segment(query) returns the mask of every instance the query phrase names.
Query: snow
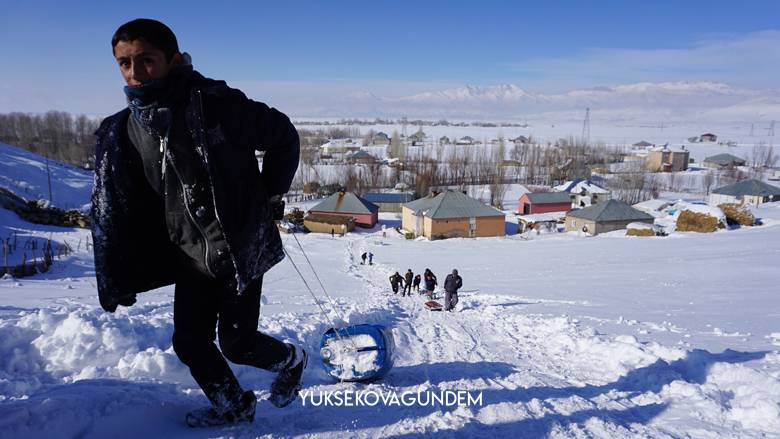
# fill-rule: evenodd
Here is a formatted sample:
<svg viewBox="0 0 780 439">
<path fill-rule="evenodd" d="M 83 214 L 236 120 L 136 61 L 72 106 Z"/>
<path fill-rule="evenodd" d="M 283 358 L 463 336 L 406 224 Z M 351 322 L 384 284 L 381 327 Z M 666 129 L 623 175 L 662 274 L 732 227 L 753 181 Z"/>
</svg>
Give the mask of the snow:
<svg viewBox="0 0 780 439">
<path fill-rule="evenodd" d="M 378 356 L 378 351 L 374 350 L 359 352 L 356 349 L 376 346 L 372 337 L 368 335 L 354 335 L 354 336 L 339 338 L 330 338 L 321 352 L 327 350 L 327 355 L 328 363 L 334 366 L 333 376 L 338 379 L 343 380 L 351 380 L 357 377 L 366 376 L 366 373 L 378 370 L 375 362 Z"/>
<path fill-rule="evenodd" d="M 7 189 L 28 200 L 49 199 L 48 178 L 46 168 L 46 162 L 39 156 L 16 147 L 0 143 L 0 186 Z M 49 167 L 51 174 L 53 206 L 65 209 L 87 210 L 93 183 L 93 173 L 85 170 L 53 161 L 49 161 Z"/>
<path fill-rule="evenodd" d="M 653 230 L 653 226 L 649 224 L 645 223 L 637 222 L 632 222 L 627 225 L 627 229 L 634 229 L 649 230 Z"/>
<path fill-rule="evenodd" d="M 518 215 L 518 220 L 524 220 L 528 222 L 553 221 L 557 221 L 562 219 L 566 217 L 567 212 L 549 212 L 545 213 L 524 215 Z"/>
<path fill-rule="evenodd" d="M 302 250 L 291 235 L 281 237 L 297 266 L 306 267 L 307 256 L 339 311 L 328 311 L 338 325 L 372 323 L 389 327 L 396 342 L 395 367 L 375 383 L 334 383 L 317 362 L 321 336 L 329 326 L 289 261 L 283 261 L 266 274 L 259 329 L 275 337 L 303 345 L 312 356 L 304 375 L 304 391 L 442 392 L 463 390 L 482 395 L 482 405 L 466 407 L 428 405 L 359 407 L 304 406 L 300 399 L 285 409 L 275 409 L 267 400 L 272 374 L 249 367 L 232 365 L 242 385 L 255 391 L 259 399 L 255 423 L 202 431 L 186 428 L 183 414 L 208 402 L 171 348 L 173 287 L 140 294 L 138 303 L 109 315 L 98 306 L 92 254 L 82 246 L 45 273 L 23 279 L 0 278 L 0 437 L 412 437 L 432 435 L 466 437 L 668 437 L 749 438 L 777 437 L 780 430 L 780 333 L 777 298 L 780 228 L 780 202 L 750 208 L 763 221 L 761 226 L 725 230 L 712 234 L 680 233 L 638 240 L 618 231 L 590 237 L 567 233 L 473 239 L 407 240 L 391 228 L 399 222 L 394 214 L 381 214 L 377 227 L 334 238 L 326 234 L 298 235 Z M 455 313 L 427 311 L 424 296 L 401 297 L 390 292 L 388 274 L 409 268 L 418 273 L 430 267 L 443 285 L 443 276 L 456 267 L 465 281 Z M 1 226 L 72 243 L 86 237 L 87 231 L 32 225 L 2 210 Z M 79 187 L 57 184 L 66 199 L 87 201 Z M 513 184 L 503 202 L 508 212 L 525 188 Z M 374 266 L 361 265 L 359 257 L 365 250 L 374 253 Z M 316 285 L 311 271 L 303 271 L 310 285 Z M 701 209 L 706 206 L 688 203 L 686 208 Z M 28 181 L 22 173 L 13 178 Z"/>
<path fill-rule="evenodd" d="M 571 188 L 568 192 L 575 194 L 579 194 L 584 190 L 590 194 L 604 194 L 609 193 L 609 191 L 594 184 L 587 180 L 583 180 L 578 183 Z M 572 181 L 568 181 L 563 184 L 553 188 L 557 191 L 564 191 L 571 185 Z"/>
</svg>

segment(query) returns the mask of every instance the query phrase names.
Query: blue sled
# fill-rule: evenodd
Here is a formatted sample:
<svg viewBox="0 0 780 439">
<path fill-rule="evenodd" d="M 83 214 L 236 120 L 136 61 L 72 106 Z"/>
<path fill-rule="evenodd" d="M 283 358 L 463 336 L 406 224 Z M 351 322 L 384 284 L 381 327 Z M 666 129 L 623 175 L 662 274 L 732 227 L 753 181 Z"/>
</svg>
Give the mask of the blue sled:
<svg viewBox="0 0 780 439">
<path fill-rule="evenodd" d="M 323 367 L 327 374 L 339 381 L 374 381 L 384 376 L 393 366 L 394 339 L 390 330 L 381 325 L 361 324 L 338 329 L 338 336 L 335 328 L 331 328 L 323 334 L 320 346 L 320 351 Z M 347 352 L 339 352 L 338 346 L 346 347 Z"/>
</svg>

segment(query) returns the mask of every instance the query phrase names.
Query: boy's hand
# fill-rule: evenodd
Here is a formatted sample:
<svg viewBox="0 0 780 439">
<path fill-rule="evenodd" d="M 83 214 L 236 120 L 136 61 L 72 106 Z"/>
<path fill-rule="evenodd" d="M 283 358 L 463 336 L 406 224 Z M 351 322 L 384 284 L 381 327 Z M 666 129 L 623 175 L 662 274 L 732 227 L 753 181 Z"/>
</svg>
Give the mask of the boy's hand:
<svg viewBox="0 0 780 439">
<path fill-rule="evenodd" d="M 271 213 L 272 220 L 277 221 L 282 220 L 284 216 L 285 203 L 281 195 L 275 195 L 269 198 L 269 202 Z"/>
</svg>

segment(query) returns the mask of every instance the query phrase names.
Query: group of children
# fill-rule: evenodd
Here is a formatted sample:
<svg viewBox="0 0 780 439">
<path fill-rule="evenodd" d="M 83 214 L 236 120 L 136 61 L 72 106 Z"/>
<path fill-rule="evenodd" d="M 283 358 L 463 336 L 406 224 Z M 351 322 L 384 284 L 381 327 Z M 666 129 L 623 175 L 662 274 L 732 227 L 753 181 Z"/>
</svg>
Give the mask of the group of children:
<svg viewBox="0 0 780 439">
<path fill-rule="evenodd" d="M 421 294 L 426 294 L 429 298 L 433 298 L 435 288 L 438 284 L 436 276 L 430 269 L 426 268 L 424 273 L 421 277 L 420 273 L 416 275 L 409 268 L 403 277 L 397 271 L 389 278 L 393 292 L 397 294 L 400 288 L 402 288 L 401 292 L 402 296 L 411 295 L 412 289 Z M 420 291 L 420 285 L 424 280 L 424 290 Z"/>
<path fill-rule="evenodd" d="M 412 290 L 427 296 L 429 300 L 435 299 L 435 290 L 438 284 L 437 276 L 427 267 L 423 274 L 414 274 L 410 267 L 403 277 L 397 270 L 389 279 L 393 293 L 397 295 L 400 289 L 402 297 L 411 296 Z M 457 269 L 453 269 L 451 274 L 447 275 L 444 286 L 445 293 L 444 302 L 444 310 L 448 311 L 453 310 L 458 302 L 458 291 L 462 286 L 462 279 L 458 274 Z M 369 265 L 373 265 L 373 253 L 369 252 L 364 252 L 361 256 L 362 264 L 364 266 L 367 258 L 369 262 Z M 421 290 L 421 283 L 424 288 Z"/>
</svg>

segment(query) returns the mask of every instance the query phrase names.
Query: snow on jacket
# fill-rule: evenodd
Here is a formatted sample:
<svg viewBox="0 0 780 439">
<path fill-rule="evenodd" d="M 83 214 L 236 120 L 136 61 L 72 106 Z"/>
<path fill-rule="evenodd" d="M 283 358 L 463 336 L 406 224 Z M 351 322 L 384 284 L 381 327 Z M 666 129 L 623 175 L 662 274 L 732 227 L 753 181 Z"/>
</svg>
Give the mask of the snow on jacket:
<svg viewBox="0 0 780 439">
<path fill-rule="evenodd" d="M 250 100 L 241 91 L 228 87 L 224 81 L 214 81 L 193 71 L 188 100 L 178 112 L 183 125 L 178 127 L 184 143 L 192 145 L 196 153 L 191 155 L 206 169 L 207 178 L 185 189 L 187 214 L 198 217 L 198 208 L 210 203 L 223 232 L 235 273 L 231 286 L 238 294 L 284 257 L 279 233 L 272 220 L 268 197 L 288 191 L 298 164 L 299 140 L 295 128 L 284 114 L 261 103 Z M 95 180 L 91 210 L 96 272 L 100 302 L 105 310 L 115 311 L 117 304 L 131 305 L 137 293 L 175 283 L 175 271 L 170 264 L 177 259 L 177 234 L 182 233 L 149 204 L 150 195 L 143 180 L 143 171 L 132 165 L 126 127 L 130 111 L 125 109 L 103 120 L 97 132 Z M 178 169 L 188 169 L 193 164 L 170 148 L 166 154 L 167 164 Z M 261 173 L 254 153 L 264 150 L 263 169 Z"/>
<path fill-rule="evenodd" d="M 455 292 L 462 287 L 462 278 L 458 275 L 448 274 L 445 280 L 444 287 L 445 291 L 450 292 Z"/>
</svg>

